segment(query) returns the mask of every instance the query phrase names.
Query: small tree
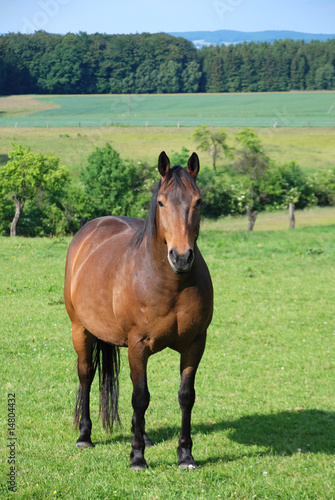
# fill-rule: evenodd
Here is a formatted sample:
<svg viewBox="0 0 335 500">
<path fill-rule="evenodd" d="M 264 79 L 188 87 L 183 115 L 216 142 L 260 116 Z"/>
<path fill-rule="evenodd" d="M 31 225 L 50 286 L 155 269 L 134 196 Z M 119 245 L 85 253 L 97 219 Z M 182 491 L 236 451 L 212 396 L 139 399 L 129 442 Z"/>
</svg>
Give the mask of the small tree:
<svg viewBox="0 0 335 500">
<path fill-rule="evenodd" d="M 8 154 L 9 160 L 5 165 L 0 166 L 0 191 L 3 196 L 10 195 L 15 205 L 15 214 L 11 225 L 10 236 L 16 236 L 18 223 L 25 205 L 26 201 L 34 199 L 41 190 L 50 191 L 59 189 L 65 185 L 69 178 L 69 173 L 67 169 L 63 167 L 59 167 L 59 159 L 52 152 L 45 155 L 41 153 L 32 153 L 30 148 L 25 149 L 22 145 L 18 145 Z"/>
<path fill-rule="evenodd" d="M 151 190 L 153 182 L 151 178 L 154 175 L 155 169 L 149 169 L 147 165 L 139 162 L 136 166 L 132 161 L 123 160 L 118 153 L 108 142 L 103 148 L 97 148 L 93 153 L 89 155 L 87 164 L 81 173 L 81 179 L 83 183 L 85 192 L 91 204 L 90 210 L 91 214 L 96 217 L 110 215 L 140 216 L 145 215 L 146 208 L 150 205 L 151 195 Z"/>
<path fill-rule="evenodd" d="M 196 142 L 198 143 L 200 150 L 204 151 L 208 151 L 212 158 L 212 163 L 214 172 L 216 169 L 216 162 L 219 156 L 223 154 L 228 158 L 233 159 L 232 150 L 226 143 L 227 135 L 224 130 L 210 130 L 206 125 L 202 125 L 195 130 L 193 136 Z"/>
<path fill-rule="evenodd" d="M 256 196 L 256 188 L 261 178 L 266 172 L 269 166 L 269 159 L 265 154 L 259 138 L 252 129 L 244 128 L 235 136 L 240 148 L 237 151 L 237 158 L 234 163 L 235 168 L 244 176 L 246 185 L 249 189 L 250 200 L 246 208 L 249 222 L 248 226 L 248 230 L 253 230 L 257 215 L 257 210 L 253 210 Z"/>
</svg>

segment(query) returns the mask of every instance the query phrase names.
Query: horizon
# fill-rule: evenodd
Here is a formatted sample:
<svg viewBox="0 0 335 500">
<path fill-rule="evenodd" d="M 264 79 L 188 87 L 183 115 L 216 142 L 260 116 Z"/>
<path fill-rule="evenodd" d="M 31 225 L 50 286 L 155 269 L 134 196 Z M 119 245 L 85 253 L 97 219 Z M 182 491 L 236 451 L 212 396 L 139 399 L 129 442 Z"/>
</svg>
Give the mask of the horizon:
<svg viewBox="0 0 335 500">
<path fill-rule="evenodd" d="M 17 0 L 3 6 L 0 22 L 0 33 L 6 34 L 10 32 L 28 34 L 41 30 L 51 33 L 74 33 L 85 32 L 89 34 L 99 33 L 118 34 L 155 33 L 179 33 L 203 31 L 213 32 L 222 30 L 239 31 L 247 33 L 269 31 L 292 31 L 301 33 L 327 35 L 334 33 L 335 3 L 331 0 L 283 0 L 280 4 L 274 0 L 211 0 L 188 0 L 182 1 L 172 0 L 167 4 L 160 4 L 155 0 L 144 0 L 140 3 L 133 0 L 126 2 L 108 3 L 104 0 L 96 0 L 93 5 L 87 0 Z"/>
</svg>

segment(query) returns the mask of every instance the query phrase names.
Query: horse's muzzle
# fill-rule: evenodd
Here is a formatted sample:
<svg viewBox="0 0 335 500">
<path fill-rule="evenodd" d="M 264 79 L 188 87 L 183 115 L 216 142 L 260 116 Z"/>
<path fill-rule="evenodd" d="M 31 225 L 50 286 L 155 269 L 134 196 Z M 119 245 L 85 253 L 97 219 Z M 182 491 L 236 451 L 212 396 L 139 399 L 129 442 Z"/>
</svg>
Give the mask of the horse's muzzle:
<svg viewBox="0 0 335 500">
<path fill-rule="evenodd" d="M 168 259 L 171 266 L 173 270 L 176 274 L 186 273 L 190 270 L 193 264 L 194 260 L 194 251 L 190 248 L 181 256 L 176 249 L 172 248 L 168 254 Z"/>
</svg>

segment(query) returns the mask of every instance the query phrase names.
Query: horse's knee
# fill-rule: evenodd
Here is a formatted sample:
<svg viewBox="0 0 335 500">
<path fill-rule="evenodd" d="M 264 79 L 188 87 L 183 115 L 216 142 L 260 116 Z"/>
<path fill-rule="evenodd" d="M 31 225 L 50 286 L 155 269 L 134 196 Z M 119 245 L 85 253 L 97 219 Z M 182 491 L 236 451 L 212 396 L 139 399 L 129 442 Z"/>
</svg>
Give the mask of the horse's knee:
<svg viewBox="0 0 335 500">
<path fill-rule="evenodd" d="M 178 396 L 179 404 L 181 408 L 187 410 L 191 410 L 193 407 L 195 399 L 195 391 L 194 387 L 185 387 L 183 384 L 178 391 Z"/>
<path fill-rule="evenodd" d="M 132 398 L 132 404 L 135 412 L 139 412 L 144 414 L 147 409 L 149 405 L 150 399 L 150 394 L 147 387 L 145 383 L 143 384 L 139 384 L 138 386 L 134 387 Z"/>
</svg>

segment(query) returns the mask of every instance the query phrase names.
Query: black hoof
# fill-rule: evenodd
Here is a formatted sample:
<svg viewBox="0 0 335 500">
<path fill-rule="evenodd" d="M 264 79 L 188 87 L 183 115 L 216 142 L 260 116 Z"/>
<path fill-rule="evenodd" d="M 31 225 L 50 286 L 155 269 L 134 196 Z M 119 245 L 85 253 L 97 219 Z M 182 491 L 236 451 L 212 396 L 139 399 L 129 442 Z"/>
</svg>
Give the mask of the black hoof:
<svg viewBox="0 0 335 500">
<path fill-rule="evenodd" d="M 77 441 L 76 443 L 76 447 L 82 449 L 90 447 L 94 447 L 93 443 L 90 441 Z"/>
<path fill-rule="evenodd" d="M 140 453 L 137 449 L 135 453 L 134 453 L 133 449 L 130 456 L 131 465 L 130 466 L 130 470 L 138 471 L 143 470 L 148 468 L 146 461 L 142 453 Z"/>
<path fill-rule="evenodd" d="M 179 468 L 186 469 L 190 470 L 195 469 L 198 467 L 192 456 L 191 451 L 190 449 L 182 448 L 178 447 L 178 453 L 179 465 L 178 463 Z"/>
<path fill-rule="evenodd" d="M 138 464 L 136 465 L 132 465 L 130 466 L 130 470 L 139 472 L 147 469 L 148 468 L 147 464 L 143 465 Z"/>
</svg>

